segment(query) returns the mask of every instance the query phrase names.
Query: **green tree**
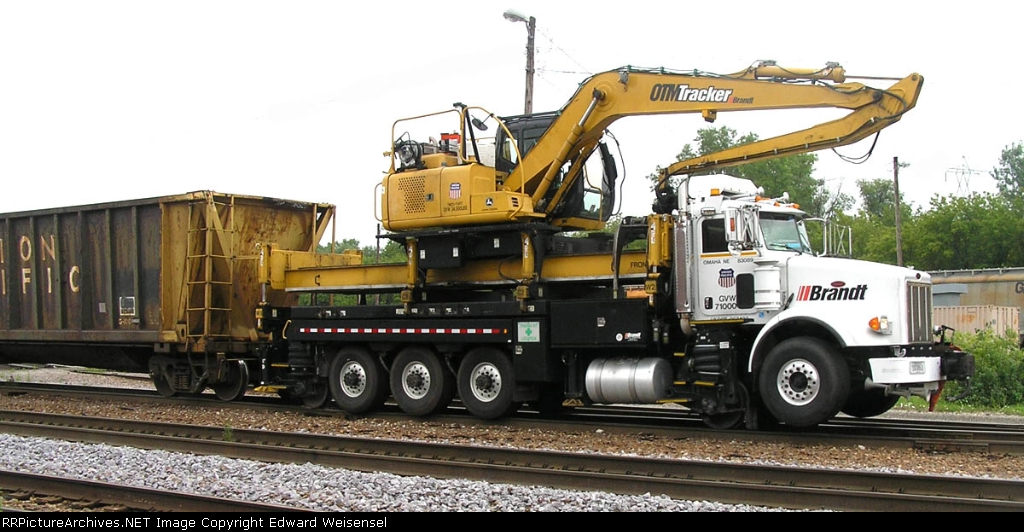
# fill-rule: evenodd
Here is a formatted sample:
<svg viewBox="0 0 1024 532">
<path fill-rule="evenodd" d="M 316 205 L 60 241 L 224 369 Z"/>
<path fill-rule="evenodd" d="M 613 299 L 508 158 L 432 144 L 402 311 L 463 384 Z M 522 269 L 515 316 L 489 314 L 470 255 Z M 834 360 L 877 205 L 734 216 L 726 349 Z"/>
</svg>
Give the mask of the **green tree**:
<svg viewBox="0 0 1024 532">
<path fill-rule="evenodd" d="M 922 270 L 949 270 L 1008 267 L 1024 264 L 1024 253 L 1020 248 L 1022 233 L 1019 210 L 1013 208 L 1011 200 L 1001 195 L 975 193 L 965 197 L 932 197 L 929 210 L 918 215 L 905 233 L 904 246 L 907 262 Z"/>
<path fill-rule="evenodd" d="M 894 182 L 886 177 L 870 180 L 859 180 L 857 184 L 860 198 L 859 206 L 855 215 L 846 222 L 851 228 L 853 235 L 853 247 L 852 256 L 860 259 L 891 264 L 897 264 L 895 221 L 895 191 Z M 901 221 L 904 233 L 904 250 L 906 250 L 906 234 L 914 217 L 911 206 L 906 203 L 901 192 Z"/>
<path fill-rule="evenodd" d="M 1024 144 L 1018 142 L 1004 148 L 1001 154 L 999 165 L 992 169 L 991 175 L 997 182 L 997 186 L 1000 194 L 1019 203 L 1024 202 Z"/>
<path fill-rule="evenodd" d="M 363 264 L 392 264 L 405 262 L 407 258 L 405 249 L 402 244 L 390 239 L 384 240 L 375 245 L 360 246 L 360 241 L 356 239 L 343 239 L 342 241 L 324 245 L 318 245 L 317 253 L 340 253 L 346 250 L 361 250 Z"/>
</svg>

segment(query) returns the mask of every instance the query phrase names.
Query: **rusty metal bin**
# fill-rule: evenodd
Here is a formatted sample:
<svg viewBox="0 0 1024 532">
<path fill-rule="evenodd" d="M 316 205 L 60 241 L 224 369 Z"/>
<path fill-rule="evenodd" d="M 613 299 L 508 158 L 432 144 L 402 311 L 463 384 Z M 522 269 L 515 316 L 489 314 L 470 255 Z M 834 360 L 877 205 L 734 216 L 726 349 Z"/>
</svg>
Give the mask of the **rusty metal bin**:
<svg viewBox="0 0 1024 532">
<path fill-rule="evenodd" d="M 289 295 L 264 289 L 256 280 L 259 245 L 270 242 L 285 250 L 313 251 L 334 214 L 334 205 L 204 191 L 186 194 L 109 203 L 0 214 L 0 360 L 70 364 L 145 372 L 145 361 L 153 352 L 174 353 L 246 352 L 260 340 L 253 311 L 261 300 L 286 305 Z"/>
</svg>

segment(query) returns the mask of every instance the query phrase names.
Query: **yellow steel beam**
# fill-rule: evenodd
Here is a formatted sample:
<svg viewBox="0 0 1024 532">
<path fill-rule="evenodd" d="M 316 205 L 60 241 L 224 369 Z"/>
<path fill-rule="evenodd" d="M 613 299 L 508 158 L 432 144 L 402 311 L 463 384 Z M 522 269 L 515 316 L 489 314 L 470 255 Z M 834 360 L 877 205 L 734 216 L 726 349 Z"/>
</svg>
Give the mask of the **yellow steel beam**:
<svg viewBox="0 0 1024 532">
<path fill-rule="evenodd" d="M 266 262 L 269 270 L 261 275 L 261 281 L 270 283 L 271 288 L 292 291 L 312 291 L 364 293 L 373 292 L 396 292 L 408 287 L 408 267 L 406 263 L 378 265 L 361 265 L 361 257 L 355 254 L 335 255 L 276 250 L 269 246 Z M 481 287 L 502 285 L 515 286 L 523 277 L 524 273 L 521 260 L 488 259 L 467 261 L 462 267 L 449 269 L 432 269 L 427 272 L 426 285 L 476 285 Z M 607 254 L 546 257 L 543 263 L 539 280 L 543 282 L 601 282 L 612 278 L 612 256 Z M 619 275 L 622 280 L 642 283 L 647 274 L 647 251 L 623 252 L 620 262 Z"/>
</svg>

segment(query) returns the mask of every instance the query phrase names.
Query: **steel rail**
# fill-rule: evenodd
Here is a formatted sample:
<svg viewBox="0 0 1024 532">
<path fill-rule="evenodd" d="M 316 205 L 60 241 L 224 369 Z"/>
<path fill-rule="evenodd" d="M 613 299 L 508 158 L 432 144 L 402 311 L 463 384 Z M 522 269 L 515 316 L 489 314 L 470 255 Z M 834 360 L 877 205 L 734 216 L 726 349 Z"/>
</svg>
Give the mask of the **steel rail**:
<svg viewBox="0 0 1024 532">
<path fill-rule="evenodd" d="M 183 512 L 293 512 L 308 511 L 295 507 L 208 496 L 190 493 L 150 489 L 142 487 L 47 475 L 34 474 L 0 469 L 0 484 L 5 490 L 38 493 L 74 500 L 95 502 L 105 505 L 120 505 L 133 510 Z"/>
</svg>

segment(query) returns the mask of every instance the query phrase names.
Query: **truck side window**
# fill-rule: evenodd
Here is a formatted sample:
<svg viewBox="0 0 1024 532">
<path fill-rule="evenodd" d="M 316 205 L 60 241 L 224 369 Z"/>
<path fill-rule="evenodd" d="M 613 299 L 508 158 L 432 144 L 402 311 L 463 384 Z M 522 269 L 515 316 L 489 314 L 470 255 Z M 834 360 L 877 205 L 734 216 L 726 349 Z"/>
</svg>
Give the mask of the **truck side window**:
<svg viewBox="0 0 1024 532">
<path fill-rule="evenodd" d="M 728 251 L 728 247 L 725 235 L 725 222 L 724 218 L 719 218 L 715 219 L 707 219 L 702 222 L 702 253 L 715 253 Z"/>
</svg>

